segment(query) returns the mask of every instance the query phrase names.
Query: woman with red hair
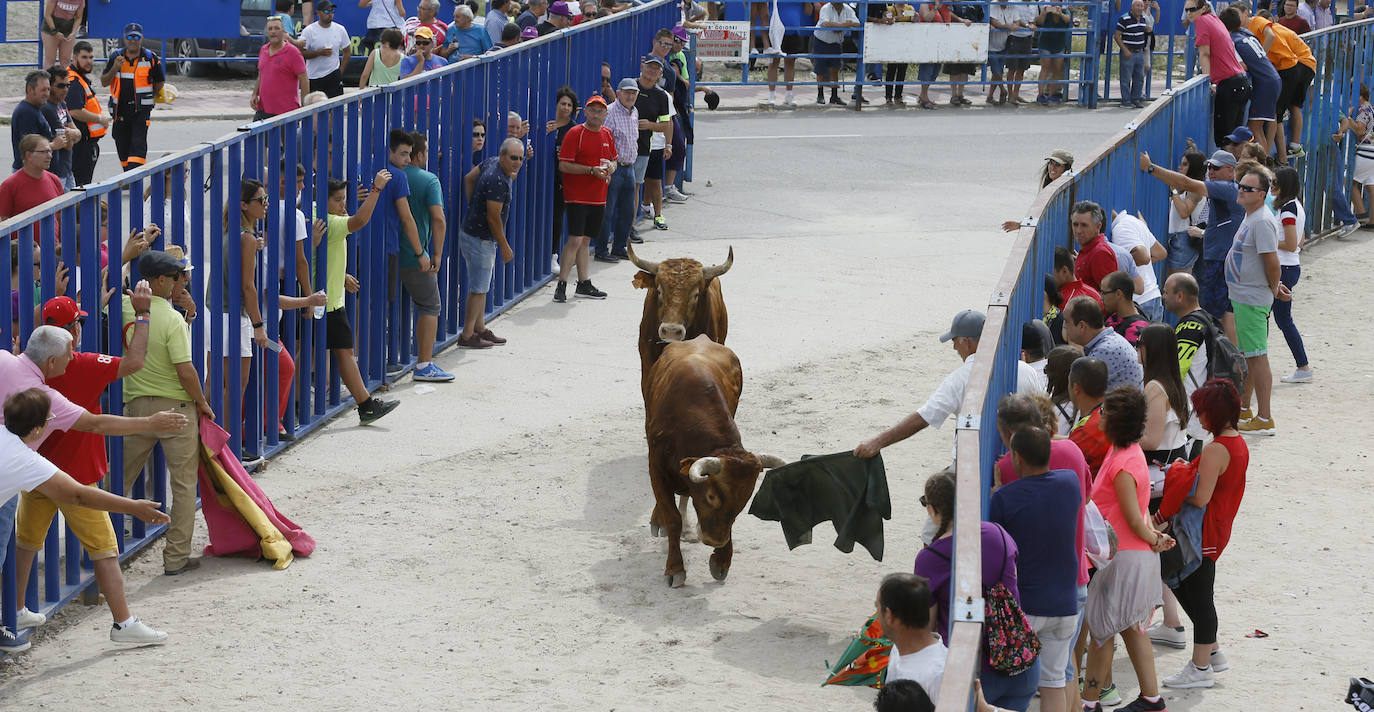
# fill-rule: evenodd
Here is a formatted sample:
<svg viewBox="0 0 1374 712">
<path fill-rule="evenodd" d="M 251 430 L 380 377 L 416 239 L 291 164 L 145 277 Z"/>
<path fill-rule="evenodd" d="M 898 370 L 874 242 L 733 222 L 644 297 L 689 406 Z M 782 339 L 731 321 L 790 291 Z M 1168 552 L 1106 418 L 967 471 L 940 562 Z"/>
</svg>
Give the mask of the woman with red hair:
<svg viewBox="0 0 1374 712">
<path fill-rule="evenodd" d="M 1214 683 L 1214 673 L 1226 670 L 1229 666 L 1216 641 L 1218 624 L 1214 597 L 1215 563 L 1229 541 L 1232 525 L 1244 493 L 1249 455 L 1247 445 L 1237 429 L 1240 407 L 1239 393 L 1229 380 L 1211 379 L 1197 389 L 1191 396 L 1195 416 L 1203 428 L 1213 435 L 1213 440 L 1205 446 L 1197 462 L 1197 489 L 1186 501 L 1205 510 L 1202 526 L 1201 565 L 1173 589 L 1174 595 L 1194 625 L 1194 644 L 1192 658 L 1178 674 L 1163 679 L 1164 686 L 1172 688 L 1211 688 Z M 1161 522 L 1176 512 L 1161 510 L 1155 521 Z"/>
</svg>

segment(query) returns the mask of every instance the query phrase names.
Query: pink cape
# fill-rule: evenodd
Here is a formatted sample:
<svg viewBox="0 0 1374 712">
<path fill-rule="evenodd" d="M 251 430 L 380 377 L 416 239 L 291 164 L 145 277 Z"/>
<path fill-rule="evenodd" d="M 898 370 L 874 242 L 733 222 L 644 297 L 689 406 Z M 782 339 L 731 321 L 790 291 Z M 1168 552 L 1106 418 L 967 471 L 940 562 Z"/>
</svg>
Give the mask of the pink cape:
<svg viewBox="0 0 1374 712">
<path fill-rule="evenodd" d="M 229 434 L 210 419 L 202 417 L 200 421 L 200 436 L 203 447 L 198 473 L 201 497 L 201 511 L 206 521 L 210 542 L 203 552 L 209 556 L 227 556 L 242 555 L 256 558 L 265 555 L 276 560 L 276 568 L 283 569 L 291 563 L 292 555 L 309 556 L 315 548 L 316 541 L 300 527 L 279 512 L 243 467 L 235 453 L 228 446 Z M 249 502 L 234 503 L 234 489 L 239 489 Z M 221 473 L 214 470 L 221 470 L 231 481 L 218 484 Z"/>
</svg>

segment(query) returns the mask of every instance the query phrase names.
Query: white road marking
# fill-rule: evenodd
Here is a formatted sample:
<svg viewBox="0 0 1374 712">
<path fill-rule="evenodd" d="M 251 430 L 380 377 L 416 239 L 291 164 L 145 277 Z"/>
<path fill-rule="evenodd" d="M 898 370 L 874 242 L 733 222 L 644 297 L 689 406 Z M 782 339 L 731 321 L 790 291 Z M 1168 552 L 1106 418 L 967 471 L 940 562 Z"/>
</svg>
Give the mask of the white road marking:
<svg viewBox="0 0 1374 712">
<path fill-rule="evenodd" d="M 783 139 L 813 139 L 836 138 L 860 138 L 864 136 L 860 134 L 825 134 L 823 135 L 771 135 L 749 136 L 717 136 L 703 137 L 703 140 L 760 140 Z"/>
</svg>

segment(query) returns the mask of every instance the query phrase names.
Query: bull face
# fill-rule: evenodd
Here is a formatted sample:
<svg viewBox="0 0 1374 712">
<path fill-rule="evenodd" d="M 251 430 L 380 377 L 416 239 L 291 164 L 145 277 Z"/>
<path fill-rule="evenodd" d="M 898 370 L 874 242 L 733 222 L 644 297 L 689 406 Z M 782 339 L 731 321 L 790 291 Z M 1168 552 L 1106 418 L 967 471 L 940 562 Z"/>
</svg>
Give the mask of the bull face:
<svg viewBox="0 0 1374 712">
<path fill-rule="evenodd" d="M 731 544 L 732 524 L 752 497 L 759 474 L 766 468 L 781 466 L 784 462 L 775 456 L 744 453 L 743 456 L 729 456 L 681 459 L 680 463 L 681 473 L 688 475 L 691 499 L 698 518 L 700 541 L 707 546 L 718 548 Z"/>
<path fill-rule="evenodd" d="M 733 264 L 733 251 L 731 247 L 726 263 L 704 267 L 698 261 L 688 258 L 676 258 L 656 263 L 638 258 L 631 247 L 628 254 L 631 260 L 642 272 L 636 275 L 635 287 L 655 289 L 658 308 L 658 339 L 663 342 L 681 341 L 685 339 L 690 325 L 696 317 L 698 301 L 706 298 L 705 293 L 710 281 L 726 273 Z"/>
</svg>

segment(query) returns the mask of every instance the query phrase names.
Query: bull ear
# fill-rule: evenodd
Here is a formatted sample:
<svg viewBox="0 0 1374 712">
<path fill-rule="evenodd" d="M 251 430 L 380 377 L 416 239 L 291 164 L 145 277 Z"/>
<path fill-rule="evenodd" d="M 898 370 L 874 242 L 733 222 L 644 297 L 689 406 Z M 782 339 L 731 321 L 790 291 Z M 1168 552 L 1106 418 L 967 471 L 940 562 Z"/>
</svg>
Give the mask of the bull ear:
<svg viewBox="0 0 1374 712">
<path fill-rule="evenodd" d="M 632 283 L 635 289 L 652 289 L 655 285 L 655 276 L 642 271 L 636 271 Z"/>
<path fill-rule="evenodd" d="M 686 475 L 689 473 L 691 466 L 700 458 L 691 457 L 680 459 L 680 474 Z"/>
</svg>

